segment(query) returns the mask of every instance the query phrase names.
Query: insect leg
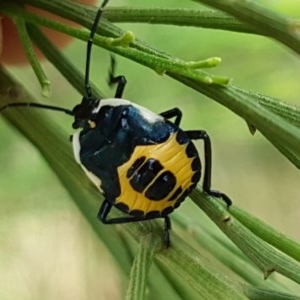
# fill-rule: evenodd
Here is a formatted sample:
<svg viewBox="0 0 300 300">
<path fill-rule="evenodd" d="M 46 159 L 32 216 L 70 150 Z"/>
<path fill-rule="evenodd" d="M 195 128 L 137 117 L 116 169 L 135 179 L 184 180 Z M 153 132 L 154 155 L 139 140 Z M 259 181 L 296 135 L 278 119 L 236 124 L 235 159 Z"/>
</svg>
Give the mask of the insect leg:
<svg viewBox="0 0 300 300">
<path fill-rule="evenodd" d="M 220 198 L 222 198 L 227 205 L 229 207 L 232 203 L 231 199 L 225 194 L 221 192 L 215 190 L 211 190 L 212 165 L 212 155 L 211 142 L 209 137 L 206 131 L 200 130 L 193 130 L 189 131 L 185 131 L 185 132 L 190 139 L 195 140 L 199 139 L 203 140 L 204 144 L 205 166 L 204 172 L 203 187 L 203 192 L 204 190 L 207 194 Z"/>
<path fill-rule="evenodd" d="M 180 109 L 178 108 L 175 108 L 171 109 L 167 111 L 160 113 L 160 115 L 167 119 L 171 119 L 171 118 L 175 117 L 175 121 L 174 124 L 178 126 L 179 126 L 181 121 L 182 115 L 182 113 Z"/>
<path fill-rule="evenodd" d="M 108 201 L 106 200 L 105 199 L 99 211 L 97 216 L 99 220 L 105 224 L 117 224 L 134 222 L 155 219 L 152 217 L 142 217 L 138 216 L 138 217 L 133 216 L 127 217 L 121 217 L 109 219 L 107 219 L 109 213 L 113 205 Z M 165 222 L 164 227 L 164 242 L 167 248 L 170 246 L 170 237 L 169 232 L 171 228 L 171 222 L 169 216 L 165 216 L 167 217 L 164 217 Z"/>
<path fill-rule="evenodd" d="M 107 219 L 109 213 L 113 205 L 110 202 L 106 200 L 105 199 L 99 211 L 97 216 L 99 220 L 100 220 L 105 224 L 113 224 L 128 223 L 132 222 L 150 220 L 155 218 L 152 217 L 146 217 L 138 216 L 120 217 L 111 219 Z M 170 225 L 166 226 L 169 230 L 169 226 Z"/>
<path fill-rule="evenodd" d="M 115 98 L 122 98 L 123 93 L 125 88 L 126 83 L 127 83 L 126 79 L 124 75 L 115 76 L 115 69 L 116 63 L 115 58 L 112 54 L 111 56 L 111 64 L 109 72 L 109 77 L 108 82 L 110 86 L 117 84 L 117 90 L 116 88 Z"/>
</svg>

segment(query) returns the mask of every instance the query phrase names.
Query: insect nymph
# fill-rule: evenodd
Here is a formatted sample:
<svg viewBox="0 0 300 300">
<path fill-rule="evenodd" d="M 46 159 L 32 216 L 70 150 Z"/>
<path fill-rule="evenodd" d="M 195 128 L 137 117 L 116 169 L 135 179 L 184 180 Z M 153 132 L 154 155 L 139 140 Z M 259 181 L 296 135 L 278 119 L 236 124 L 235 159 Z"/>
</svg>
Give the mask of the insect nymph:
<svg viewBox="0 0 300 300">
<path fill-rule="evenodd" d="M 62 111 L 74 117 L 73 128 L 78 130 L 72 137 L 75 158 L 90 179 L 97 187 L 105 198 L 98 213 L 98 217 L 104 224 L 117 224 L 161 218 L 165 219 L 165 229 L 164 240 L 168 247 L 170 242 L 169 233 L 171 225 L 169 215 L 190 193 L 196 186 L 201 177 L 201 164 L 198 152 L 192 140 L 204 140 L 205 164 L 203 175 L 203 189 L 207 194 L 221 198 L 230 206 L 231 201 L 225 194 L 211 189 L 211 146 L 210 139 L 206 132 L 202 130 L 183 131 L 180 127 L 182 112 L 176 108 L 157 114 L 143 107 L 122 98 L 126 80 L 124 76 L 114 76 L 115 64 L 113 58 L 112 61 L 109 84 L 116 84 L 117 88 L 114 98 L 101 100 L 94 97 L 89 84 L 89 72 L 91 52 L 94 36 L 104 8 L 109 0 L 104 0 L 97 13 L 87 45 L 85 88 L 86 93 L 81 102 L 71 110 L 59 107 L 33 103 L 11 103 L 1 108 L 0 111 L 9 107 L 25 106 Z M 125 216 L 114 218 L 109 218 L 109 214 L 113 206 L 123 212 Z"/>
</svg>

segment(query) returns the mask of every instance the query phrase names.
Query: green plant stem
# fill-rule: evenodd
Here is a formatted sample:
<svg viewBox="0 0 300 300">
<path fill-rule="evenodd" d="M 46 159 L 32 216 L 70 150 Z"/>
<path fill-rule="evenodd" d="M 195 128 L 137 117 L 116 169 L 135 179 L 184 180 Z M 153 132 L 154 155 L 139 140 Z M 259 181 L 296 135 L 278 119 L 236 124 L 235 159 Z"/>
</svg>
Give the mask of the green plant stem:
<svg viewBox="0 0 300 300">
<path fill-rule="evenodd" d="M 229 80 L 227 77 L 215 76 L 201 70 L 194 68 L 197 67 L 206 66 L 211 67 L 212 63 L 203 63 L 203 61 L 197 62 L 186 62 L 180 59 L 171 57 L 167 58 L 158 57 L 146 52 L 143 52 L 136 49 L 113 46 L 113 39 L 99 36 L 95 36 L 94 40 L 94 44 L 102 47 L 110 51 L 114 52 L 143 64 L 154 70 L 158 73 L 162 74 L 167 71 L 170 70 L 179 74 L 210 84 L 214 83 L 217 84 L 227 84 Z M 12 16 L 17 14 L 21 17 L 28 21 L 33 21 L 39 23 L 40 25 L 45 24 L 50 28 L 55 29 L 79 39 L 87 41 L 89 37 L 89 32 L 73 28 L 54 21 L 44 19 L 37 15 L 19 10 L 15 8 L 13 11 L 8 8 L 6 9 L 2 9 L 6 14 Z M 36 40 L 37 44 L 40 40 Z"/>
<path fill-rule="evenodd" d="M 245 91 L 240 93 L 240 89 L 234 86 L 222 87 L 215 86 L 211 88 L 211 87 L 178 75 L 170 73 L 168 75 L 175 79 L 215 100 L 230 109 L 256 128 L 280 151 L 298 168 L 300 168 L 300 150 L 298 146 L 300 142 L 300 133 L 298 128 L 259 104 L 252 96 Z"/>
<path fill-rule="evenodd" d="M 190 287 L 197 290 L 199 294 L 205 299 L 216 299 L 220 298 L 229 299 L 247 299 L 240 292 L 242 287 L 236 286 L 232 281 L 231 283 L 216 274 L 206 266 L 206 262 L 199 257 L 192 249 L 185 244 L 173 237 L 173 242 L 174 246 L 170 247 L 167 251 L 158 253 L 156 256 L 160 262 L 167 266 L 168 269 L 175 273 L 180 274 L 181 278 L 189 283 Z M 180 244 L 180 247 L 176 246 Z"/>
<path fill-rule="evenodd" d="M 108 7 L 105 11 L 105 18 L 114 23 L 136 23 L 159 24 L 200 27 L 214 29 L 219 29 L 237 32 L 252 33 L 256 32 L 253 28 L 237 20 L 233 17 L 216 10 L 202 9 L 198 10 L 196 9 L 174 8 L 145 8 L 127 7 L 129 8 L 118 7 L 114 8 Z"/>
<path fill-rule="evenodd" d="M 272 37 L 292 49 L 297 53 L 300 54 L 300 26 L 298 21 L 275 12 L 261 5 L 257 1 L 231 0 L 193 0 L 193 1 L 206 4 L 215 8 L 223 11 L 235 17 L 239 20 L 248 24 L 255 29 L 258 33 Z"/>
<path fill-rule="evenodd" d="M 206 0 L 192 0 L 203 3 L 224 11 L 232 15 L 241 21 L 241 27 L 235 24 L 236 21 L 223 19 L 222 13 L 215 13 L 222 15 L 217 17 L 219 25 L 218 29 L 223 29 L 250 32 L 252 31 L 258 34 L 269 36 L 279 41 L 292 49 L 299 54 L 300 52 L 299 21 L 294 19 L 288 18 L 278 13 L 272 11 L 252 1 L 232 0 L 221 0 L 214 1 Z M 88 15 L 92 21 L 94 19 L 95 9 L 92 8 L 88 9 L 81 5 L 75 4 L 69 7 L 68 1 L 60 2 L 57 0 L 50 1 L 44 0 L 22 0 L 23 3 L 27 3 L 41 8 L 46 9 L 71 19 L 79 23 L 84 26 L 89 27 L 88 21 L 81 23 L 78 13 Z M 163 20 L 161 22 L 170 22 L 171 16 L 165 11 L 157 9 L 155 16 Z M 185 18 L 188 24 L 196 19 L 196 16 L 190 18 L 191 21 L 187 20 L 191 11 L 186 11 L 186 17 L 183 10 L 183 18 Z M 126 9 L 122 9 L 120 14 L 124 19 L 127 13 L 132 14 Z M 174 11 L 173 23 L 178 22 L 178 11 Z M 198 15 L 203 17 L 200 26 L 205 26 L 205 19 L 200 10 Z M 152 17 L 147 15 L 147 10 L 144 16 L 146 20 Z M 114 17 L 118 13 L 118 9 L 114 9 Z M 206 18 L 210 19 L 214 22 L 212 14 Z M 140 9 L 137 9 L 141 15 L 143 15 Z M 108 15 L 112 12 L 108 8 Z M 224 22 L 228 23 L 227 25 L 221 24 Z M 149 14 L 154 12 L 149 10 Z M 133 17 L 133 22 L 136 17 Z M 196 24 L 190 24 L 193 26 Z"/>
<path fill-rule="evenodd" d="M 81 95 L 85 95 L 84 78 L 82 72 L 77 69 L 61 51 L 56 48 L 45 36 L 38 27 L 32 24 L 28 24 L 27 26 L 30 37 L 33 41 L 43 53 L 45 56 L 58 70 L 67 80 Z M 98 88 L 97 86 L 92 83 L 90 83 L 92 89 L 95 96 L 100 99 L 105 98 L 103 94 Z"/>
<path fill-rule="evenodd" d="M 42 89 L 42 95 L 48 97 L 49 97 L 51 92 L 50 89 L 50 82 L 45 73 L 36 55 L 29 38 L 27 30 L 26 25 L 23 19 L 18 17 L 14 17 L 14 19 L 18 32 L 21 41 L 22 41 L 24 48 L 25 51 L 33 69 L 37 77 Z"/>
<path fill-rule="evenodd" d="M 288 295 L 285 293 L 275 292 L 271 290 L 267 289 L 260 288 L 256 287 L 245 287 L 245 293 L 248 298 L 252 300 L 299 300 L 300 298 L 297 296 Z"/>
<path fill-rule="evenodd" d="M 278 233 L 278 232 L 269 226 L 258 219 L 253 217 L 246 212 L 238 208 L 234 207 L 230 210 L 233 216 L 249 229 L 256 235 L 273 246 L 292 257 L 300 263 L 300 245 L 291 239 L 287 237 L 283 234 Z"/>
<path fill-rule="evenodd" d="M 129 279 L 129 283 L 126 296 L 126 300 L 140 300 L 145 299 L 146 284 L 149 271 L 154 258 L 154 255 L 158 250 L 160 246 L 158 242 L 157 236 L 150 233 L 141 238 L 138 252 L 135 257 L 131 270 Z"/>
<path fill-rule="evenodd" d="M 216 231 L 216 228 L 212 226 L 206 226 L 207 222 L 206 218 L 199 217 L 200 224 L 195 224 L 195 221 L 190 219 L 189 216 L 181 215 L 178 218 L 175 213 L 172 219 L 174 224 L 182 230 L 184 230 L 183 236 L 189 236 L 189 240 L 193 240 L 196 245 L 201 245 L 201 249 L 205 249 L 212 257 L 216 258 L 229 269 L 234 273 L 238 275 L 250 285 L 248 286 L 260 286 L 262 282 L 261 272 L 251 261 L 246 259 L 239 249 L 235 247 L 233 243 L 225 239 L 220 238 Z M 270 277 L 268 280 L 268 288 L 284 291 L 287 289 L 282 282 L 276 279 L 276 277 Z M 232 255 L 234 255 L 234 259 L 232 259 Z M 233 211 L 231 207 L 230 212 Z"/>
<path fill-rule="evenodd" d="M 127 250 L 131 259 L 136 264 L 131 266 L 131 273 L 129 277 L 130 284 L 132 288 L 127 287 L 127 292 L 128 296 L 136 297 L 140 295 L 141 289 L 144 289 L 144 285 L 143 281 L 147 276 L 146 288 L 147 298 L 152 299 L 169 299 L 180 300 L 184 297 L 182 295 L 193 295 L 188 299 L 194 299 L 199 296 L 189 288 L 184 290 L 185 294 L 181 294 L 180 292 L 174 284 L 174 278 L 167 277 L 160 266 L 159 268 L 154 260 L 152 263 L 155 254 L 163 247 L 161 227 L 156 224 L 157 222 L 146 221 L 140 223 L 138 227 L 142 228 L 142 235 L 140 230 L 137 229 L 137 226 L 127 226 L 126 230 L 135 240 L 139 242 L 138 249 L 139 253 L 137 253 L 136 245 L 132 245 L 124 233 L 119 234 L 119 238 L 122 243 L 120 246 Z M 145 262 L 145 265 L 142 266 L 138 264 Z M 135 287 L 137 291 L 133 293 Z M 147 246 L 148 242 L 152 245 Z M 140 254 L 141 258 L 137 258 Z M 155 274 L 155 277 L 150 275 Z M 143 274 L 136 274 L 140 272 Z M 162 286 L 166 288 L 161 289 Z M 151 270 L 147 269 L 151 267 Z M 149 275 L 147 273 L 151 271 Z"/>
<path fill-rule="evenodd" d="M 260 104 L 271 111 L 280 116 L 292 124 L 300 128 L 300 108 L 299 106 L 283 102 L 283 101 L 277 98 L 268 97 L 264 95 L 258 93 L 254 91 L 240 89 L 242 88 L 235 87 L 237 91 L 247 96 L 248 95 L 252 97 L 253 101 L 254 101 Z"/>
<path fill-rule="evenodd" d="M 300 283 L 300 263 L 270 246 L 264 241 L 252 233 L 236 219 L 232 217 L 220 202 L 212 198 L 206 196 L 198 190 L 192 192 L 191 197 L 194 201 L 218 226 L 245 254 L 247 256 L 262 270 L 266 279 L 271 273 L 275 271 L 288 277 L 298 283 Z"/>
</svg>

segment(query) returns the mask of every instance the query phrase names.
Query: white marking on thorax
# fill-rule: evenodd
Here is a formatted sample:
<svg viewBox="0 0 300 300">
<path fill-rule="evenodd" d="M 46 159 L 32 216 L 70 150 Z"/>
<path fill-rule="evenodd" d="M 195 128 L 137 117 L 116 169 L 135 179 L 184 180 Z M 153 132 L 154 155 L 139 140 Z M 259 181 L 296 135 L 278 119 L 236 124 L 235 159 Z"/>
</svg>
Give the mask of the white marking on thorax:
<svg viewBox="0 0 300 300">
<path fill-rule="evenodd" d="M 101 179 L 96 176 L 88 170 L 85 167 L 81 162 L 80 157 L 80 151 L 81 147 L 79 139 L 80 132 L 77 132 L 73 134 L 72 142 L 73 146 L 73 150 L 75 158 L 78 164 L 79 164 L 86 174 L 91 181 L 91 182 L 95 184 L 95 186 L 99 189 L 102 194 L 103 192 L 101 188 Z"/>
<path fill-rule="evenodd" d="M 101 100 L 98 107 L 94 109 L 93 113 L 98 113 L 101 108 L 102 107 L 106 105 L 113 106 L 115 107 L 121 105 L 131 105 L 137 109 L 143 117 L 146 120 L 150 123 L 154 123 L 158 121 L 162 121 L 164 118 L 161 116 L 142 106 L 125 99 L 113 98 L 108 98 L 110 99 L 105 99 Z"/>
</svg>

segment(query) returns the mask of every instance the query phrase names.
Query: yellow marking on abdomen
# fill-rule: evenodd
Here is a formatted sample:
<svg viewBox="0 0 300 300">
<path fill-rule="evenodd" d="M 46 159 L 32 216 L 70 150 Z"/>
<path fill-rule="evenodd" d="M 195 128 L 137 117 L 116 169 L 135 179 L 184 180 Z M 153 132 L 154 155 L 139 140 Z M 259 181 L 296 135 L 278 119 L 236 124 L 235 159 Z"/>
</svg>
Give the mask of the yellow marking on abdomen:
<svg viewBox="0 0 300 300">
<path fill-rule="evenodd" d="M 194 173 L 191 165 L 194 159 L 187 157 L 186 150 L 187 144 L 179 144 L 176 139 L 177 132 L 172 134 L 166 142 L 154 145 L 136 146 L 136 147 L 129 160 L 117 169 L 120 182 L 121 191 L 120 195 L 116 200 L 116 204 L 121 202 L 125 204 L 129 207 L 129 212 L 135 210 L 141 210 L 146 214 L 153 211 L 157 211 L 161 212 L 166 208 L 173 207 L 180 196 L 179 194 L 173 201 L 167 201 L 180 186 L 184 192 L 186 190 L 193 184 L 191 180 Z M 135 161 L 141 157 L 146 157 L 145 161 L 149 159 L 154 159 L 160 162 L 163 168 L 146 188 L 142 193 L 135 191 L 130 184 L 130 178 L 127 178 L 127 173 Z M 167 170 L 173 173 L 176 179 L 176 183 L 173 189 L 164 199 L 158 200 L 150 200 L 144 195 L 148 188 L 157 178 L 161 173 L 167 171 Z"/>
</svg>

